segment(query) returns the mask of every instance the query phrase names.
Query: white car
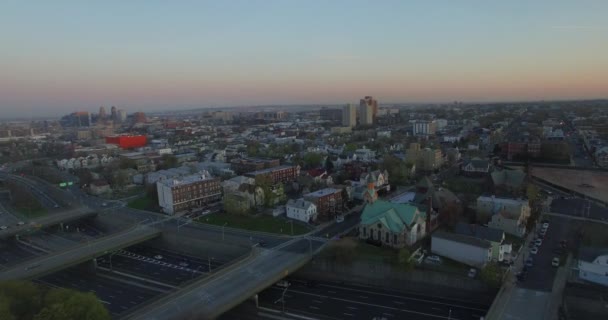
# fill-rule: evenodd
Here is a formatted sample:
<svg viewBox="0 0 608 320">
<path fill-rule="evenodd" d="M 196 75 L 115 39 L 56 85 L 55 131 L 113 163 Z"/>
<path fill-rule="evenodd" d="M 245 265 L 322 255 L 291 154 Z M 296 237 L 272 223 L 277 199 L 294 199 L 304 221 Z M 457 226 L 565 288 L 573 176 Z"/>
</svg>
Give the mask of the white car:
<svg viewBox="0 0 608 320">
<path fill-rule="evenodd" d="M 344 221 L 344 217 L 342 216 L 337 216 L 336 218 L 336 222 L 339 223 L 343 222 Z"/>
<path fill-rule="evenodd" d="M 534 243 L 537 247 L 540 247 L 542 244 L 542 239 L 538 238 L 540 239 L 536 239 Z"/>
<path fill-rule="evenodd" d="M 542 224 L 542 228 L 543 230 L 547 230 L 549 228 L 549 224 L 550 223 L 546 222 Z"/>
<path fill-rule="evenodd" d="M 534 246 L 536 247 L 532 247 L 530 250 L 530 253 L 533 254 L 537 254 L 538 252 L 538 247 Z"/>
<path fill-rule="evenodd" d="M 163 259 L 163 256 L 161 255 L 156 255 L 155 254 L 154 259 L 160 260 Z"/>
<path fill-rule="evenodd" d="M 6 230 L 8 227 L 4 225 L 2 226 L 0 226 L 0 230 Z"/>
<path fill-rule="evenodd" d="M 19 226 L 21 226 L 25 224 L 23 221 L 20 221 L 16 224 Z"/>
<path fill-rule="evenodd" d="M 477 274 L 477 269 L 473 268 L 471 268 L 468 273 L 468 277 L 471 278 L 475 278 Z"/>
<path fill-rule="evenodd" d="M 440 264 L 442 263 L 442 259 L 438 256 L 433 255 L 425 258 L 425 262 L 435 264 Z"/>
<path fill-rule="evenodd" d="M 560 259 L 557 257 L 555 257 L 553 258 L 551 263 L 552 267 L 559 267 L 560 263 Z"/>
</svg>

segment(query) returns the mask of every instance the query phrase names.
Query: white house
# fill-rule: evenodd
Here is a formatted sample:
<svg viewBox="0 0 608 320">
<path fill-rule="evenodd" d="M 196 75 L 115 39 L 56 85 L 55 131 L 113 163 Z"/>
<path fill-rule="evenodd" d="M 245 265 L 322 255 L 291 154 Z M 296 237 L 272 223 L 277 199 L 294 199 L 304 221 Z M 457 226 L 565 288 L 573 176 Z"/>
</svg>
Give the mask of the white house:
<svg viewBox="0 0 608 320">
<path fill-rule="evenodd" d="M 436 254 L 465 264 L 476 267 L 481 268 L 490 261 L 492 260 L 492 245 L 489 241 L 469 236 L 441 231 L 437 231 L 432 234 L 431 247 L 431 251 Z"/>
<path fill-rule="evenodd" d="M 488 227 L 500 229 L 509 234 L 521 237 L 525 234 L 527 221 L 530 215 L 530 207 L 527 200 L 512 199 L 481 196 L 477 198 L 477 205 L 476 210 L 479 217 L 489 218 Z"/>
<path fill-rule="evenodd" d="M 608 287 L 608 249 L 601 249 L 584 247 L 579 250 L 578 270 L 579 268 L 579 277 L 584 280 Z"/>
<path fill-rule="evenodd" d="M 299 220 L 307 223 L 316 220 L 317 214 L 317 208 L 315 204 L 309 201 L 302 199 L 295 200 L 291 199 L 287 203 L 285 207 L 286 211 L 286 216 L 289 218 Z"/>
</svg>

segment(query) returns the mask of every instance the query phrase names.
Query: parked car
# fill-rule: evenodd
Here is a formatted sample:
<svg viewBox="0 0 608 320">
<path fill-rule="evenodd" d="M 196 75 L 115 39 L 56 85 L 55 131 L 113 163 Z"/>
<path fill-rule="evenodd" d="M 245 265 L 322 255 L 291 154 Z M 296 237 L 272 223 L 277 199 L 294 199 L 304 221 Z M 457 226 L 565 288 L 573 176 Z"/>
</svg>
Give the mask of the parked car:
<svg viewBox="0 0 608 320">
<path fill-rule="evenodd" d="M 106 207 L 107 206 L 107 202 L 103 202 L 101 205 L 103 206 L 101 207 Z"/>
<path fill-rule="evenodd" d="M 282 280 L 278 282 L 277 281 L 276 286 L 283 288 L 286 288 L 290 286 L 290 282 L 286 280 Z"/>
<path fill-rule="evenodd" d="M 21 226 L 25 224 L 23 221 L 20 221 L 16 224 L 19 226 Z"/>
<path fill-rule="evenodd" d="M 560 259 L 557 257 L 555 257 L 553 258 L 551 263 L 552 267 L 559 267 L 560 263 Z"/>
<path fill-rule="evenodd" d="M 477 274 L 477 269 L 473 268 L 471 268 L 468 273 L 468 277 L 471 278 L 475 278 Z"/>
<path fill-rule="evenodd" d="M 535 240 L 535 244 L 538 248 L 539 247 L 542 245 L 542 239 L 539 238 Z"/>
<path fill-rule="evenodd" d="M 525 264 L 526 267 L 533 267 L 533 260 L 530 256 L 530 258 L 526 259 Z"/>
<path fill-rule="evenodd" d="M 6 230 L 8 227 L 4 225 L 2 225 L 1 227 L 0 225 L 0 230 Z"/>
<path fill-rule="evenodd" d="M 339 223 L 343 222 L 344 221 L 344 217 L 341 215 L 336 217 L 336 222 Z"/>
<path fill-rule="evenodd" d="M 161 255 L 156 255 L 155 254 L 154 259 L 161 260 L 163 259 L 163 256 Z"/>
<path fill-rule="evenodd" d="M 536 247 L 532 247 L 530 250 L 530 253 L 533 254 L 537 254 L 538 252 L 538 247 L 534 246 Z"/>
<path fill-rule="evenodd" d="M 442 264 L 442 260 L 439 256 L 433 255 L 432 255 L 425 258 L 425 262 L 433 264 Z"/>
</svg>

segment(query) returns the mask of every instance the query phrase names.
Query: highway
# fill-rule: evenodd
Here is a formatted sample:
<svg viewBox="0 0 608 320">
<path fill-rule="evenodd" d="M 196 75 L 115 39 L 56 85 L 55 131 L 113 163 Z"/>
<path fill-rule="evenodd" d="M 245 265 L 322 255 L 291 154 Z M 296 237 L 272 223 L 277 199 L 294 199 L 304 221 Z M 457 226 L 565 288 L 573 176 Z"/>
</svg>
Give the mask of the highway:
<svg viewBox="0 0 608 320">
<path fill-rule="evenodd" d="M 42 217 L 31 220 L 23 225 L 19 226 L 11 226 L 4 230 L 0 230 L 0 239 L 6 239 L 16 235 L 30 233 L 46 227 L 56 225 L 63 222 L 68 222 L 96 215 L 96 212 L 86 207 L 79 207 L 52 214 L 46 215 Z"/>
<path fill-rule="evenodd" d="M 469 297 L 464 296 L 460 299 L 446 298 L 436 295 L 426 295 L 410 292 L 405 292 L 330 282 L 307 281 L 290 279 L 290 286 L 285 292 L 285 311 L 295 319 L 299 316 L 315 319 L 333 320 L 340 319 L 362 319 L 369 320 L 375 317 L 390 319 L 425 319 L 478 319 L 485 314 L 490 305 L 475 302 Z M 253 316 L 251 308 L 242 311 L 238 308 L 223 315 L 220 320 L 270 319 L 267 314 L 279 316 L 283 309 L 283 304 L 281 298 L 285 288 L 273 286 L 259 293 L 259 305 L 261 309 L 255 310 Z"/>
<path fill-rule="evenodd" d="M 216 275 L 196 282 L 173 294 L 167 296 L 160 300 L 137 311 L 130 319 L 172 319 L 191 316 L 204 319 L 212 319 L 244 301 L 251 296 L 293 272 L 309 261 L 311 257 L 310 250 L 315 251 L 324 243 L 303 238 L 292 240 L 272 250 L 262 249 L 254 250 L 250 257 L 234 264 L 221 271 Z"/>
<path fill-rule="evenodd" d="M 38 258 L 2 271 L 0 274 L 0 281 L 5 280 L 23 279 L 32 278 L 57 271 L 72 265 L 78 264 L 102 255 L 106 252 L 125 247 L 141 242 L 145 241 L 160 235 L 160 231 L 146 226 L 138 226 L 127 230 L 83 244 L 65 251 L 55 253 Z"/>
</svg>

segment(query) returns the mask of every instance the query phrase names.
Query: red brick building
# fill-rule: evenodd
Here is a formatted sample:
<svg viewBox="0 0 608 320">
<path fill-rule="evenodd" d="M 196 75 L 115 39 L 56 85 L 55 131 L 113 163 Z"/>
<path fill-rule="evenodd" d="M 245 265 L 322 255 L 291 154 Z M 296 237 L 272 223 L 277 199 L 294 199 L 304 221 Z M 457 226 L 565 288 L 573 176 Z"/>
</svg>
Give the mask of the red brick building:
<svg viewBox="0 0 608 320">
<path fill-rule="evenodd" d="M 274 184 L 281 183 L 292 182 L 296 180 L 300 173 L 300 166 L 280 166 L 278 167 L 269 168 L 246 173 L 245 176 L 253 178 L 260 176 L 269 176 Z"/>
<path fill-rule="evenodd" d="M 318 219 L 326 221 L 332 219 L 341 213 L 342 209 L 343 202 L 342 195 L 342 190 L 333 188 L 326 188 L 310 193 L 304 195 L 304 199 L 313 203 L 317 206 Z"/>
<path fill-rule="evenodd" d="M 239 159 L 234 159 L 230 161 L 232 170 L 237 174 L 244 174 L 244 173 L 256 171 L 269 168 L 278 167 L 280 163 L 279 159 L 268 159 L 246 158 Z"/>
<path fill-rule="evenodd" d="M 114 144 L 118 146 L 123 149 L 129 149 L 133 148 L 142 147 L 147 144 L 147 137 L 143 135 L 118 135 L 116 136 L 107 136 L 105 139 L 107 144 Z"/>
</svg>

